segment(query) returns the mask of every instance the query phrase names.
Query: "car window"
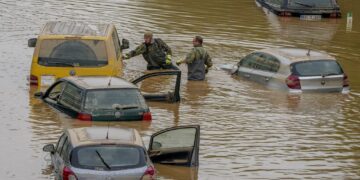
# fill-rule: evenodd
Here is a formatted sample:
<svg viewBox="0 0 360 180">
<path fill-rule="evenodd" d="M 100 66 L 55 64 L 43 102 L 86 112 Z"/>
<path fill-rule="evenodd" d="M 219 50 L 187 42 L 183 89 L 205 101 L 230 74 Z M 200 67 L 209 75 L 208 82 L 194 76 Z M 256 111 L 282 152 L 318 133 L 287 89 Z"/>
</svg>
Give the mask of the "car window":
<svg viewBox="0 0 360 180">
<path fill-rule="evenodd" d="M 272 72 L 277 72 L 280 66 L 280 62 L 273 56 L 265 53 L 257 53 L 255 57 L 254 55 L 249 65 L 250 67 L 257 70 Z"/>
<path fill-rule="evenodd" d="M 100 145 L 98 146 L 90 146 L 82 147 L 74 149 L 72 153 L 71 164 L 76 167 L 87 169 L 108 169 L 106 166 L 108 165 L 111 169 L 111 170 L 132 168 L 141 167 L 146 165 L 145 156 L 143 148 L 139 147 L 131 146 L 107 145 Z"/>
<path fill-rule="evenodd" d="M 49 92 L 47 96 L 49 98 L 56 101 L 59 97 L 60 96 L 62 91 L 66 84 L 66 82 L 60 82 L 53 87 L 52 88 Z"/>
<path fill-rule="evenodd" d="M 295 8 L 332 8 L 334 6 L 332 0 L 288 0 L 288 7 Z"/>
<path fill-rule="evenodd" d="M 88 67 L 91 66 L 103 66 L 108 64 L 105 41 L 101 40 L 88 40 L 76 39 L 72 40 L 64 39 L 48 39 L 41 41 L 38 63 L 39 65 L 55 67 L 84 66 Z"/>
<path fill-rule="evenodd" d="M 56 151 L 57 152 L 60 154 L 63 147 L 65 141 L 67 137 L 64 133 L 60 138 L 57 144 Z"/>
<path fill-rule="evenodd" d="M 303 76 L 320 76 L 325 75 L 323 76 L 330 75 L 338 75 L 343 74 L 343 71 L 341 67 L 336 61 L 332 60 L 319 60 L 315 61 L 309 61 L 299 62 L 295 63 L 290 66 L 291 70 L 294 75 Z"/>
<path fill-rule="evenodd" d="M 116 29 L 115 28 L 112 34 L 113 43 L 115 48 L 116 53 L 116 57 L 119 58 L 120 54 L 121 54 L 120 43 Z"/>
<path fill-rule="evenodd" d="M 114 106 L 117 106 L 119 108 L 137 108 L 135 107 L 141 108 L 145 108 L 146 106 L 145 100 L 138 89 L 105 89 L 103 90 L 94 90 L 88 91 L 86 95 L 85 106 L 85 111 L 90 111 L 98 109 L 114 109 Z"/>
<path fill-rule="evenodd" d="M 68 83 L 66 87 L 64 89 L 62 94 L 61 95 L 59 102 L 63 105 L 76 110 L 80 110 L 81 109 L 82 101 L 82 90 L 70 83 Z"/>
<path fill-rule="evenodd" d="M 164 133 L 157 135 L 153 138 L 152 149 L 152 150 L 163 149 L 172 148 L 189 147 L 193 147 L 195 142 L 196 134 L 196 128 L 186 128 L 184 129 L 178 129 L 164 132 Z"/>
<path fill-rule="evenodd" d="M 250 54 L 245 57 L 239 62 L 239 66 L 242 67 L 250 68 L 254 68 L 255 63 L 257 58 L 259 58 L 260 54 L 258 53 L 253 53 L 251 54 Z"/>
</svg>

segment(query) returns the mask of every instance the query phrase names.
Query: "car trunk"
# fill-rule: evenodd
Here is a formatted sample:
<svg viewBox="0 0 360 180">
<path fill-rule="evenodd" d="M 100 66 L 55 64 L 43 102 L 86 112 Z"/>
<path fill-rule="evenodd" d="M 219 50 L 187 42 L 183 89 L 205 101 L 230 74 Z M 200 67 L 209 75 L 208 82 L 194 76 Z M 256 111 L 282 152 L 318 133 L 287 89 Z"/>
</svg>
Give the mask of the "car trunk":
<svg viewBox="0 0 360 180">
<path fill-rule="evenodd" d="M 311 61 L 305 61 L 293 63 L 291 66 L 292 75 L 297 76 L 300 82 L 301 89 L 304 91 L 316 91 L 335 92 L 339 92 L 343 90 L 344 84 L 345 75 L 340 65 L 334 60 L 313 60 Z"/>
<path fill-rule="evenodd" d="M 91 180 L 95 179 L 98 180 L 121 179 L 126 180 L 141 179 L 143 175 L 147 168 L 147 165 L 143 167 L 132 169 L 126 169 L 113 171 L 97 170 L 93 170 L 74 168 L 72 166 L 72 169 L 78 179 L 85 180 Z"/>
<path fill-rule="evenodd" d="M 343 79 L 344 75 L 333 75 L 329 76 L 310 76 L 306 77 L 306 76 L 303 77 L 299 77 L 301 86 L 301 89 L 304 91 L 319 91 L 334 92 L 338 92 L 342 91 L 343 87 Z"/>
<path fill-rule="evenodd" d="M 117 111 L 112 109 L 106 110 L 96 110 L 92 111 L 92 120 L 95 121 L 113 121 L 124 120 L 128 121 L 135 120 L 142 120 L 144 111 L 143 109 L 135 108 L 137 109 L 132 109 Z"/>
</svg>

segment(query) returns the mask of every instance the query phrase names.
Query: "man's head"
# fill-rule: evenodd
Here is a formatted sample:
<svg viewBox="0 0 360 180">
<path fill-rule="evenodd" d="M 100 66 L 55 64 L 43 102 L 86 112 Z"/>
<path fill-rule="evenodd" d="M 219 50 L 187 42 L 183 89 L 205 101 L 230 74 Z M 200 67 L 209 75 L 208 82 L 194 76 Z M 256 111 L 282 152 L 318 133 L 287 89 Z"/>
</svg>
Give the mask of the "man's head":
<svg viewBox="0 0 360 180">
<path fill-rule="evenodd" d="M 152 32 L 148 32 L 150 31 L 144 33 L 144 40 L 145 44 L 151 44 L 153 36 Z"/>
<path fill-rule="evenodd" d="M 193 39 L 193 45 L 196 46 L 202 45 L 203 41 L 203 38 L 200 36 L 195 36 Z"/>
</svg>

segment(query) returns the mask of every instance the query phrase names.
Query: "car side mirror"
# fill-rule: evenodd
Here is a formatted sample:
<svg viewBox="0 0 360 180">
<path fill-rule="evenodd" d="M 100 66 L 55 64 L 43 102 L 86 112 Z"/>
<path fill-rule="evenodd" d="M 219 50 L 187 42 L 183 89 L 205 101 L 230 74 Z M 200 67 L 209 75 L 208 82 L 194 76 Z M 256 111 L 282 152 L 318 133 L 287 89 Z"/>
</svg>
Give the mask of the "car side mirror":
<svg viewBox="0 0 360 180">
<path fill-rule="evenodd" d="M 35 47 L 37 42 L 37 38 L 32 38 L 28 40 L 28 47 Z"/>
<path fill-rule="evenodd" d="M 122 39 L 122 43 L 121 47 L 122 51 L 124 49 L 128 49 L 129 47 L 129 41 L 126 39 Z"/>
<path fill-rule="evenodd" d="M 37 92 L 33 95 L 37 98 L 43 98 L 44 94 L 43 92 Z"/>
<path fill-rule="evenodd" d="M 54 153 L 55 152 L 55 148 L 53 144 L 48 144 L 43 147 L 43 151 L 46 152 Z"/>
</svg>

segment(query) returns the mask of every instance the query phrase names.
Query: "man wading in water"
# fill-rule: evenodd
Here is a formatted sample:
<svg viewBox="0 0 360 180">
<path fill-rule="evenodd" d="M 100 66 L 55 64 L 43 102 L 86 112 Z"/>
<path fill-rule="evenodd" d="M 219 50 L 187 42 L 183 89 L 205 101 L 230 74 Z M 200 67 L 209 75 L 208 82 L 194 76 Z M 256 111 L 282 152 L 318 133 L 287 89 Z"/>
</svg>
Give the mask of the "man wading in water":
<svg viewBox="0 0 360 180">
<path fill-rule="evenodd" d="M 179 65 L 183 63 L 186 63 L 188 67 L 188 80 L 190 80 L 201 81 L 205 79 L 205 75 L 208 71 L 208 69 L 212 66 L 212 62 L 211 58 L 205 49 L 202 45 L 203 41 L 203 38 L 199 36 L 195 36 L 193 40 L 193 44 L 194 48 L 189 52 L 184 60 L 180 60 L 175 63 Z"/>
<path fill-rule="evenodd" d="M 172 54 L 171 48 L 164 42 L 159 38 L 153 38 L 153 34 L 150 32 L 146 32 L 144 35 L 144 42 L 140 45 L 134 50 L 131 51 L 124 56 L 124 59 L 129 59 L 135 56 L 142 54 L 144 59 L 147 61 L 147 70 L 169 69 L 179 70 L 178 67 L 177 67 L 173 65 L 171 60 Z"/>
</svg>

